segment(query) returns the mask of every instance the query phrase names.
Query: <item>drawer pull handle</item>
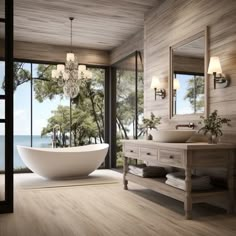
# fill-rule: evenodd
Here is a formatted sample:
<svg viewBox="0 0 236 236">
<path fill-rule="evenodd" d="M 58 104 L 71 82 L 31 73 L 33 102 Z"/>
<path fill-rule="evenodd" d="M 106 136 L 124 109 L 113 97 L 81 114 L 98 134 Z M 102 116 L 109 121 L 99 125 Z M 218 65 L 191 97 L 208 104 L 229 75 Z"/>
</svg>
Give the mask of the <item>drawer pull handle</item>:
<svg viewBox="0 0 236 236">
<path fill-rule="evenodd" d="M 149 152 L 147 153 L 145 154 L 147 155 L 151 155 L 151 153 Z"/>
<path fill-rule="evenodd" d="M 129 151 L 132 153 L 135 151 L 131 150 Z"/>
<path fill-rule="evenodd" d="M 173 159 L 175 158 L 171 155 L 170 154 L 169 159 Z"/>
</svg>

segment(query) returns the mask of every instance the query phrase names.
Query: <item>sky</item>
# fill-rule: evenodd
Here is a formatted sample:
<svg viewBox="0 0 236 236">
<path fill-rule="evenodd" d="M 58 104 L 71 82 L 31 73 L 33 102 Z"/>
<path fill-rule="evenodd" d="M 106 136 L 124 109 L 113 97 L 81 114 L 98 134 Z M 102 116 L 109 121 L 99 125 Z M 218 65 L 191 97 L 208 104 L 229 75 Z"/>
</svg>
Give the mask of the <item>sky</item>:
<svg viewBox="0 0 236 236">
<path fill-rule="evenodd" d="M 179 80 L 180 87 L 176 92 L 177 96 L 176 97 L 176 114 L 192 114 L 193 112 L 193 111 L 192 107 L 187 99 L 185 100 L 184 98 L 186 94 L 186 92 L 188 85 L 188 80 L 193 77 L 192 76 L 180 74 L 177 74 L 175 78 Z"/>
<path fill-rule="evenodd" d="M 14 135 L 30 135 L 30 125 L 31 127 L 30 118 L 31 120 L 30 113 L 30 82 L 26 82 L 18 87 L 14 93 Z M 67 98 L 61 99 L 60 96 L 56 96 L 53 100 L 46 99 L 43 103 L 39 103 L 37 100 L 33 99 L 33 135 L 40 135 L 43 127 L 46 127 L 48 118 L 52 117 L 51 111 L 57 109 L 58 105 L 69 105 L 69 99 Z M 2 82 L 4 78 L 4 63 L 0 61 L 0 87 L 1 87 Z M 0 117 L 2 118 L 4 114 L 5 104 L 2 102 L 0 102 Z M 33 77 L 37 77 L 37 64 L 33 64 Z M 4 125 L 0 125 L 0 135 L 4 135 Z M 30 71 L 30 64 L 24 64 L 24 68 Z M 4 94 L 4 91 L 0 88 L 0 93 L 0 94 Z"/>
<path fill-rule="evenodd" d="M 176 91 L 177 96 L 176 97 L 176 114 L 193 114 L 194 112 L 193 108 L 188 99 L 184 99 L 188 86 L 188 81 L 193 77 L 192 75 L 176 74 L 176 78 L 178 79 L 180 84 L 180 88 Z M 199 97 L 202 95 L 198 94 L 198 98 Z"/>
</svg>

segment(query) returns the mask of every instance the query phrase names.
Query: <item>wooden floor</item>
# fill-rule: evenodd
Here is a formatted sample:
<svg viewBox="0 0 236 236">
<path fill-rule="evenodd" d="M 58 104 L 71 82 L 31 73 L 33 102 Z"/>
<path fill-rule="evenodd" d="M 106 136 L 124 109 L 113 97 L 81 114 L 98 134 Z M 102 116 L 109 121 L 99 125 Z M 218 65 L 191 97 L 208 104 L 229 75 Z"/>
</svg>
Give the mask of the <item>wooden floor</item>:
<svg viewBox="0 0 236 236">
<path fill-rule="evenodd" d="M 54 188 L 32 189 L 15 189 L 15 214 L 10 214 L 0 215 L 0 236 L 67 236 L 90 236 L 103 235 L 116 236 L 125 235 L 146 236 L 150 235 L 161 236 L 167 236 L 171 235 L 188 236 L 198 235 L 207 236 L 227 236 L 236 235 L 236 216 L 228 216 L 225 211 L 205 204 L 194 205 L 193 216 L 194 220 L 184 220 L 183 213 L 183 204 L 174 200 L 158 194 L 134 184 L 129 184 L 130 190 L 126 191 L 122 189 L 122 182 L 111 184 L 79 186 Z"/>
</svg>

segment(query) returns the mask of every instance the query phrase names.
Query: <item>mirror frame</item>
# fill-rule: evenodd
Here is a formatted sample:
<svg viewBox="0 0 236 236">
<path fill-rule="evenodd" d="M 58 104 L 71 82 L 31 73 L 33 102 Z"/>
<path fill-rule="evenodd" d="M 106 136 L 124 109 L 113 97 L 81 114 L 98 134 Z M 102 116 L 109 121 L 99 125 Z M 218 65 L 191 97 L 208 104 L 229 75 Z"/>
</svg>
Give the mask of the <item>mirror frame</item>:
<svg viewBox="0 0 236 236">
<path fill-rule="evenodd" d="M 200 119 L 200 116 L 203 115 L 206 117 L 208 116 L 208 76 L 207 71 L 209 60 L 209 54 L 208 49 L 209 45 L 208 40 L 208 27 L 206 27 L 201 31 L 187 38 L 186 38 L 179 42 L 169 47 L 169 80 L 168 82 L 169 86 L 168 91 L 169 89 L 169 119 L 184 120 L 182 119 L 191 121 L 192 120 L 196 120 Z M 205 79 L 204 90 L 205 91 L 204 98 L 204 113 L 190 114 L 177 115 L 173 115 L 173 75 L 172 71 L 173 67 L 173 50 L 178 47 L 182 46 L 188 43 L 199 38 L 204 36 L 204 47 L 205 45 L 204 52 L 204 75 Z"/>
</svg>

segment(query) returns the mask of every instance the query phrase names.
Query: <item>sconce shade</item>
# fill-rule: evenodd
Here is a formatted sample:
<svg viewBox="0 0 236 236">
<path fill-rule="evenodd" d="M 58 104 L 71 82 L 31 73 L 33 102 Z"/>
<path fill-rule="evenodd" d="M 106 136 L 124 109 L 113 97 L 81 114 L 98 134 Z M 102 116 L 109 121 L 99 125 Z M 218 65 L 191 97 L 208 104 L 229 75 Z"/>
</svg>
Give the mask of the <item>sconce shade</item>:
<svg viewBox="0 0 236 236">
<path fill-rule="evenodd" d="M 180 84 L 178 79 L 174 78 L 173 82 L 173 86 L 174 90 L 176 90 L 180 89 Z"/>
<path fill-rule="evenodd" d="M 161 84 L 159 78 L 155 76 L 153 76 L 152 79 L 151 85 L 151 89 L 156 89 L 154 88 L 159 89 L 161 88 Z"/>
<path fill-rule="evenodd" d="M 219 57 L 212 57 L 211 56 L 209 65 L 208 70 L 208 74 L 212 74 L 214 73 L 221 74 L 222 72 L 222 70 L 220 62 Z"/>
</svg>

